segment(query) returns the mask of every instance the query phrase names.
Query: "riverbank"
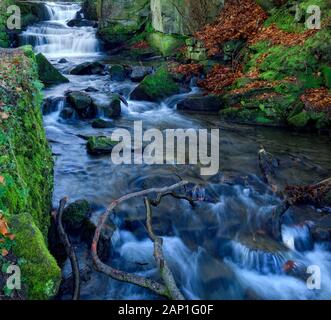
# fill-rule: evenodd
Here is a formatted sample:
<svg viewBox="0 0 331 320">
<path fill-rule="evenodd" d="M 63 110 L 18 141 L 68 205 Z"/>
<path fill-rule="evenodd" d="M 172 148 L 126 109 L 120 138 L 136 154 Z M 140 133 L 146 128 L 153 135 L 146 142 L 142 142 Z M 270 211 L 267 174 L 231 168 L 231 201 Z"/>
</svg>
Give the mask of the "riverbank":
<svg viewBox="0 0 331 320">
<path fill-rule="evenodd" d="M 95 25 L 69 27 L 68 23 L 81 11 L 79 5 L 50 3 L 51 21 L 40 21 L 24 30 L 21 40 L 35 45 L 34 49 L 44 55 L 38 55 L 40 77 L 48 87 L 43 90 L 45 97 L 42 109 L 44 116 L 42 129 L 39 109 L 41 87 L 37 80 L 35 58 L 30 49 L 26 51 L 28 58 L 19 50 L 17 63 L 14 56 L 8 58 L 10 64 L 14 63 L 13 70 L 30 70 L 27 79 L 22 72 L 9 73 L 10 77 L 24 76 L 22 81 L 13 82 L 13 88 L 24 101 L 13 105 L 19 117 L 8 118 L 5 111 L 3 122 L 22 119 L 19 123 L 16 157 L 6 155 L 5 160 L 15 168 L 16 162 L 23 168 L 13 175 L 25 187 L 13 192 L 2 201 L 14 200 L 8 207 L 8 223 L 23 249 L 27 239 L 32 239 L 33 254 L 27 250 L 15 251 L 17 255 L 26 254 L 29 259 L 25 270 L 29 298 L 48 299 L 57 291 L 59 272 L 44 243 L 49 223 L 50 196 L 52 184 L 52 165 L 44 134 L 45 130 L 55 158 L 54 175 L 53 208 L 57 207 L 59 200 L 67 195 L 70 203 L 70 214 L 65 223 L 77 255 L 81 272 L 81 299 L 158 299 L 155 295 L 145 289 L 119 282 L 95 271 L 90 254 L 91 235 L 100 216 L 111 201 L 131 192 L 153 187 L 162 187 L 178 182 L 179 177 L 189 181 L 205 194 L 205 199 L 195 206 L 180 200 L 171 201 L 167 198 L 155 209 L 153 222 L 154 232 L 164 238 L 164 253 L 179 287 L 187 299 L 326 299 L 331 293 L 330 256 L 331 222 L 328 216 L 330 204 L 294 206 L 283 215 L 281 237 L 274 238 L 267 227 L 281 198 L 264 182 L 258 164 L 258 154 L 261 144 L 276 157 L 275 168 L 281 187 L 291 184 L 309 185 L 330 177 L 331 168 L 329 141 L 328 137 L 283 130 L 261 126 L 240 125 L 224 121 L 222 114 L 229 105 L 223 93 L 206 94 L 196 83 L 205 80 L 214 64 L 223 65 L 219 60 L 209 59 L 198 63 L 182 54 L 165 55 L 142 37 L 134 37 L 133 41 L 119 51 L 102 51 L 97 38 Z M 142 121 L 144 130 L 156 128 L 163 132 L 168 128 L 179 129 L 220 128 L 220 171 L 212 177 L 200 176 L 200 165 L 116 165 L 111 162 L 109 151 L 113 146 L 109 136 L 119 127 L 133 133 L 135 121 Z M 122 270 L 156 278 L 152 244 L 146 233 L 144 208 L 141 199 L 133 199 L 129 204 L 123 203 L 117 208 L 111 224 L 112 238 L 106 231 L 103 236 L 103 257 L 106 263 Z M 323 271 L 325 287 L 320 292 L 311 292 L 294 266 L 304 266 L 317 263 Z M 71 299 L 72 277 L 70 265 L 60 248 L 63 285 L 57 299 Z M 38 117 L 35 124 L 27 122 L 22 110 L 30 110 L 27 105 L 35 110 L 28 117 Z M 29 229 L 30 221 L 37 239 L 20 231 Z M 51 79 L 54 70 L 45 57 L 63 74 Z M 45 264 L 51 265 L 50 272 L 38 273 Z M 20 154 L 26 145 L 36 152 Z M 33 213 L 33 218 L 26 220 L 25 210 Z M 49 243 L 56 250 L 57 241 L 53 237 Z M 223 67 L 219 69 L 228 76 L 228 70 Z M 39 197 L 32 192 L 36 186 Z M 194 39 L 187 46 L 198 43 Z M 243 108 L 252 109 L 244 102 Z M 22 202 L 15 200 L 18 193 Z M 38 157 L 45 159 L 41 164 Z M 15 122 L 7 122 L 15 127 Z"/>
<path fill-rule="evenodd" d="M 27 47 L 22 49 L 0 50 L 0 76 L 1 80 L 0 85 L 1 96 L 0 103 L 1 126 L 0 143 L 0 163 L 1 167 L 0 198 L 0 205 L 1 213 L 8 222 L 10 233 L 14 235 L 8 239 L 3 233 L 0 238 L 6 240 L 0 244 L 2 252 L 1 266 L 5 266 L 7 251 L 16 256 L 20 268 L 25 290 L 25 299 L 48 299 L 56 295 L 61 278 L 61 273 L 54 258 L 50 254 L 47 247 L 47 238 L 50 221 L 51 201 L 53 186 L 53 161 L 42 123 L 41 106 L 43 98 L 41 90 L 43 86 L 39 81 L 35 56 L 31 48 Z M 9 291 L 5 291 L 9 295 L 13 294 Z"/>
</svg>

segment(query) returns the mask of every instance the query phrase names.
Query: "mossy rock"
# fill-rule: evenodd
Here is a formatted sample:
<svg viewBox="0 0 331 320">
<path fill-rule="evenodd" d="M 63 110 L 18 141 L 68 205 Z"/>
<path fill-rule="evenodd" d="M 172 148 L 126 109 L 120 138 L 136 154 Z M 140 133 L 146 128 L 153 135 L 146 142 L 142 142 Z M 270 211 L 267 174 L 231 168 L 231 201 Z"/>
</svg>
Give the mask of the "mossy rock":
<svg viewBox="0 0 331 320">
<path fill-rule="evenodd" d="M 110 76 L 112 81 L 124 81 L 127 75 L 126 69 L 121 65 L 112 65 L 109 70 Z"/>
<path fill-rule="evenodd" d="M 325 65 L 325 66 L 322 67 L 322 71 L 324 78 L 325 86 L 330 89 L 331 89 L 331 67 Z"/>
<path fill-rule="evenodd" d="M 12 231 L 16 236 L 16 244 L 13 249 L 13 253 L 25 261 L 21 266 L 22 276 L 22 280 L 26 283 L 28 298 L 32 300 L 50 299 L 55 296 L 59 287 L 61 280 L 61 271 L 54 258 L 49 252 L 47 248 L 42 234 L 35 224 L 31 215 L 23 212 L 22 214 L 14 215 L 10 217 L 9 221 Z"/>
<path fill-rule="evenodd" d="M 310 119 L 310 117 L 308 113 L 304 111 L 288 119 L 288 123 L 292 126 L 296 127 L 297 128 L 301 128 L 305 127 L 308 123 Z"/>
<path fill-rule="evenodd" d="M 95 117 L 97 113 L 97 108 L 92 99 L 87 93 L 79 91 L 72 91 L 74 92 L 69 92 L 67 95 L 67 101 L 70 106 L 77 112 L 78 116 L 82 119 L 89 119 Z"/>
<path fill-rule="evenodd" d="M 89 218 L 89 216 L 91 212 L 91 208 L 89 202 L 85 200 L 77 200 L 66 207 L 63 213 L 63 222 L 65 226 L 68 230 L 73 232 L 78 231 L 79 231 L 82 226 L 85 219 Z"/>
<path fill-rule="evenodd" d="M 147 36 L 147 40 L 150 45 L 154 48 L 161 52 L 163 56 L 171 56 L 175 54 L 176 50 L 184 45 L 185 45 L 186 37 L 175 35 L 164 34 L 159 32 L 152 32 L 154 33 L 149 33 Z"/>
<path fill-rule="evenodd" d="M 159 101 L 170 96 L 177 94 L 181 91 L 178 85 L 173 79 L 165 67 L 163 67 L 158 69 L 156 73 L 151 75 L 146 76 L 142 82 L 135 89 L 131 94 L 131 100 Z"/>
<path fill-rule="evenodd" d="M 108 137 L 101 136 L 97 137 L 91 137 L 88 139 L 87 146 L 87 152 L 92 155 L 102 155 L 109 154 L 111 153 L 113 148 L 119 143 L 114 141 L 113 141 Z"/>
<path fill-rule="evenodd" d="M 115 94 L 111 94 L 110 98 L 110 102 L 108 106 L 107 107 L 103 107 L 103 112 L 105 117 L 108 118 L 117 118 L 121 116 L 121 99 L 119 95 L 114 93 Z"/>
<path fill-rule="evenodd" d="M 113 125 L 114 124 L 110 121 L 108 121 L 101 119 L 96 119 L 94 120 L 93 120 L 92 124 L 92 128 L 99 129 L 111 128 Z"/>
<path fill-rule="evenodd" d="M 56 85 L 69 82 L 69 80 L 60 73 L 47 59 L 43 54 L 39 53 L 40 54 L 36 55 L 36 59 L 38 66 L 38 72 L 40 80 L 42 81 L 45 86 L 49 86 Z"/>
</svg>

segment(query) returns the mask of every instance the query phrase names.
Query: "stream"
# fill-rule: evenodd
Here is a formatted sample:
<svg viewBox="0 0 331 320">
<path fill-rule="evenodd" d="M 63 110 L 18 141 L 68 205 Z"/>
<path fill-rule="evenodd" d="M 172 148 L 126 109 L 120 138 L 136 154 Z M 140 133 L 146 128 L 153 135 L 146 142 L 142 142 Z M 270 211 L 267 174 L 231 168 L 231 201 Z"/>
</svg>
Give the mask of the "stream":
<svg viewBox="0 0 331 320">
<path fill-rule="evenodd" d="M 71 201 L 87 199 L 93 206 L 93 221 L 97 220 L 111 201 L 125 194 L 147 188 L 166 186 L 178 182 L 178 176 L 203 185 L 210 201 L 203 201 L 192 207 L 185 201 L 166 197 L 154 211 L 154 227 L 157 234 L 164 237 L 165 255 L 179 287 L 187 299 L 331 299 L 331 255 L 329 242 L 314 242 L 309 227 L 320 213 L 319 209 L 311 207 L 293 207 L 285 214 L 282 229 L 283 243 L 277 242 L 259 231 L 264 222 L 269 218 L 280 200 L 271 193 L 261 179 L 258 161 L 258 151 L 261 144 L 280 160 L 279 175 L 283 184 L 308 184 L 328 178 L 331 172 L 331 151 L 329 137 L 293 133 L 281 129 L 230 124 L 213 115 L 196 115 L 181 113 L 176 110 L 176 104 L 188 95 L 200 90 L 192 85 L 191 92 L 174 96 L 159 103 L 131 101 L 128 94 L 138 85 L 128 80 L 121 82 L 111 81 L 109 75 L 75 76 L 68 73 L 74 66 L 87 61 L 99 61 L 111 66 L 116 58 L 105 55 L 96 36 L 96 29 L 91 27 L 68 27 L 67 22 L 75 17 L 80 8 L 79 4 L 47 2 L 45 6 L 50 19 L 28 27 L 22 34 L 22 42 L 32 44 L 36 52 L 42 52 L 71 82 L 44 90 L 45 97 L 63 98 L 67 90 L 80 91 L 92 86 L 100 91 L 88 93 L 100 104 L 107 104 L 110 91 L 122 93 L 128 101 L 128 106 L 122 104 L 122 117 L 112 120 L 113 127 L 108 129 L 92 129 L 90 122 L 75 119 L 65 120 L 59 116 L 64 104 L 63 100 L 59 99 L 57 109 L 44 117 L 44 126 L 55 157 L 55 179 L 53 206 L 57 207 L 59 200 L 67 195 Z M 160 130 L 182 128 L 220 128 L 220 169 L 218 174 L 212 177 L 200 176 L 200 167 L 196 165 L 113 165 L 109 156 L 90 156 L 86 151 L 86 142 L 82 136 L 109 136 L 115 128 L 124 128 L 132 132 L 133 121 L 142 120 L 144 129 L 155 128 Z M 155 278 L 157 272 L 153 257 L 153 243 L 149 240 L 145 227 L 145 209 L 142 199 L 135 199 L 118 206 L 114 220 L 118 228 L 112 238 L 112 265 L 120 269 Z M 81 299 L 160 299 L 148 290 L 113 280 L 102 274 L 92 271 L 89 281 L 82 283 Z M 305 266 L 317 265 L 321 272 L 321 290 L 310 290 L 304 280 L 284 273 L 283 266 L 288 261 L 294 261 Z M 81 268 L 89 262 L 89 249 L 85 244 L 76 243 Z M 63 274 L 70 273 L 70 262 L 63 267 Z M 139 61 L 124 61 L 131 65 L 140 65 Z M 71 299 L 69 293 L 61 295 L 60 299 Z M 149 61 L 149 65 L 157 65 L 158 61 Z M 59 63 L 60 58 L 66 58 L 66 63 Z"/>
</svg>

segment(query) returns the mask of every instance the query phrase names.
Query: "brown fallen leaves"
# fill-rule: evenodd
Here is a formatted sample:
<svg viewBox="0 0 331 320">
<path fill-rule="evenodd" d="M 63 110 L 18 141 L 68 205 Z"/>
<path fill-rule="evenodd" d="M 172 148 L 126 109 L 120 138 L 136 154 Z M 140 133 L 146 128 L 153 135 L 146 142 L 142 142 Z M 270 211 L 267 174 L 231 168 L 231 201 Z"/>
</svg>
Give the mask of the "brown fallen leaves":
<svg viewBox="0 0 331 320">
<path fill-rule="evenodd" d="M 301 100 L 304 104 L 307 111 L 320 112 L 331 112 L 331 95 L 328 89 L 326 88 L 320 88 L 316 89 L 307 89 L 303 95 L 301 96 Z"/>
<path fill-rule="evenodd" d="M 264 21 L 266 20 L 267 16 L 266 12 L 253 0 L 228 0 L 226 3 L 216 23 L 205 26 L 202 30 L 196 33 L 196 37 L 200 40 L 204 42 L 206 48 L 210 56 L 214 55 L 218 53 L 222 44 L 227 41 L 237 39 L 248 40 L 254 38 Z"/>
<path fill-rule="evenodd" d="M 196 63 L 193 63 L 189 64 L 181 64 L 171 69 L 171 72 L 177 73 L 187 76 L 185 77 L 199 76 L 203 70 L 203 66 L 200 64 Z"/>
<path fill-rule="evenodd" d="M 328 192 L 331 191 L 331 184 L 327 184 L 323 185 L 309 185 L 305 186 L 299 185 L 291 185 L 286 187 L 285 192 L 290 202 L 294 204 L 308 204 L 306 203 L 322 204 L 325 197 Z"/>
<path fill-rule="evenodd" d="M 240 69 L 234 70 L 219 64 L 214 66 L 205 79 L 198 82 L 198 85 L 210 92 L 216 94 L 220 94 L 223 92 L 224 88 L 233 84 L 235 80 L 241 77 L 242 73 Z"/>
<path fill-rule="evenodd" d="M 274 24 L 270 26 L 262 28 L 258 33 L 248 41 L 249 44 L 254 44 L 261 41 L 270 41 L 274 45 L 294 46 L 299 45 L 303 45 L 307 38 L 313 35 L 318 30 L 307 30 L 301 33 L 292 33 L 281 30 Z"/>
</svg>

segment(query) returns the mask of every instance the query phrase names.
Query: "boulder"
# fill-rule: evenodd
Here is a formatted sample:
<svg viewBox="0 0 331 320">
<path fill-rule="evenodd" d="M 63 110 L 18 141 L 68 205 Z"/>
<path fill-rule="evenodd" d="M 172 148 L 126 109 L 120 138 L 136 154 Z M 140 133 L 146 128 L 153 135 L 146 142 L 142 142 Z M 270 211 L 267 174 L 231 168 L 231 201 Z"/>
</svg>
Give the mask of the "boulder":
<svg viewBox="0 0 331 320">
<path fill-rule="evenodd" d="M 64 58 L 61 58 L 58 62 L 58 63 L 63 64 L 68 62 L 68 60 Z"/>
<path fill-rule="evenodd" d="M 84 19 L 72 19 L 66 24 L 70 27 L 91 27 L 96 28 L 98 26 L 97 22 Z"/>
<path fill-rule="evenodd" d="M 85 200 L 77 200 L 66 207 L 63 213 L 63 223 L 68 232 L 76 233 L 80 231 L 84 222 L 85 219 L 89 218 L 91 212 L 91 208 L 89 202 Z"/>
<path fill-rule="evenodd" d="M 13 254 L 24 261 L 20 267 L 21 274 L 24 279 L 24 286 L 26 286 L 28 290 L 28 299 L 33 300 L 48 300 L 53 298 L 56 294 L 61 281 L 61 271 L 55 259 L 50 253 L 47 247 L 44 236 L 36 225 L 32 216 L 26 212 L 23 213 L 11 215 L 9 222 L 11 229 L 15 235 L 15 246 L 13 246 Z"/>
<path fill-rule="evenodd" d="M 58 110 L 58 106 L 61 101 L 63 101 L 63 97 L 49 97 L 45 99 L 42 106 L 42 111 L 43 115 L 47 115 Z"/>
<path fill-rule="evenodd" d="M 219 96 L 213 95 L 208 95 L 206 96 L 191 96 L 182 101 L 177 104 L 177 109 L 183 111 L 191 112 L 206 113 L 218 113 L 223 106 L 223 104 Z"/>
<path fill-rule="evenodd" d="M 79 65 L 73 68 L 70 72 L 70 74 L 75 75 L 104 75 L 105 73 L 105 66 L 101 63 L 96 61 L 94 62 L 86 62 Z"/>
<path fill-rule="evenodd" d="M 113 126 L 112 122 L 101 119 L 96 119 L 94 120 L 93 120 L 92 124 L 92 128 L 100 129 L 111 128 Z"/>
<path fill-rule="evenodd" d="M 107 107 L 103 107 L 103 112 L 105 117 L 110 118 L 115 118 L 120 116 L 121 114 L 121 102 L 122 100 L 120 95 L 118 94 L 112 94 L 110 99 L 112 99 Z"/>
<path fill-rule="evenodd" d="M 155 74 L 150 75 L 146 76 L 142 82 L 134 89 L 130 96 L 131 100 L 154 101 L 159 101 L 170 96 L 177 94 L 181 91 L 178 85 L 173 79 L 169 73 L 165 68 L 159 68 Z"/>
<path fill-rule="evenodd" d="M 124 43 L 134 36 L 142 28 L 149 18 L 150 12 L 150 0 L 104 0 L 106 1 L 101 1 L 98 7 L 100 27 L 98 33 L 101 39 L 110 47 L 114 47 Z"/>
<path fill-rule="evenodd" d="M 224 0 L 197 1 L 195 0 L 179 1 L 155 0 L 151 0 L 152 21 L 152 25 L 155 30 L 165 34 L 192 35 L 206 24 L 214 21 L 215 20 L 224 4 Z"/>
<path fill-rule="evenodd" d="M 100 155 L 109 154 L 111 153 L 113 148 L 117 143 L 117 142 L 112 141 L 111 138 L 103 136 L 98 136 L 100 137 L 91 137 L 88 139 L 87 146 L 87 152 L 92 155 Z"/>
<path fill-rule="evenodd" d="M 123 65 L 114 65 L 112 66 L 111 66 L 109 70 L 110 76 L 112 81 L 124 81 L 127 75 L 127 72 Z"/>
<path fill-rule="evenodd" d="M 61 110 L 60 115 L 61 118 L 66 120 L 72 118 L 74 114 L 75 110 L 69 107 L 65 107 Z"/>
<path fill-rule="evenodd" d="M 97 113 L 97 108 L 92 99 L 87 93 L 78 91 L 74 91 L 73 92 L 69 92 L 66 96 L 68 105 L 73 108 L 81 119 L 87 119 L 95 117 Z"/>
<path fill-rule="evenodd" d="M 41 80 L 46 87 L 49 86 L 56 85 L 69 82 L 69 80 L 60 73 L 47 59 L 43 54 L 40 53 L 36 55 L 36 59 L 38 67 L 38 72 L 40 80 Z"/>
<path fill-rule="evenodd" d="M 130 79 L 134 82 L 140 82 L 148 75 L 153 73 L 153 69 L 152 67 L 138 66 L 134 66 L 133 68 L 132 66 L 132 71 L 130 75 Z"/>
<path fill-rule="evenodd" d="M 99 90 L 93 87 L 89 87 L 84 90 L 86 92 L 98 92 Z"/>
</svg>

